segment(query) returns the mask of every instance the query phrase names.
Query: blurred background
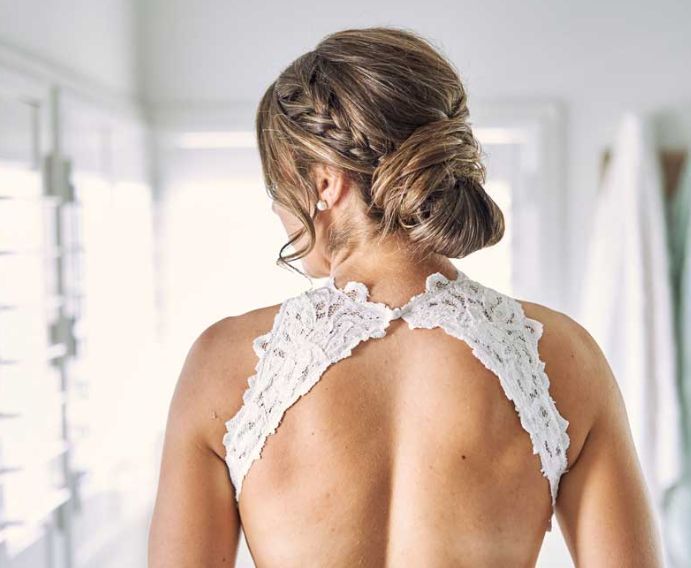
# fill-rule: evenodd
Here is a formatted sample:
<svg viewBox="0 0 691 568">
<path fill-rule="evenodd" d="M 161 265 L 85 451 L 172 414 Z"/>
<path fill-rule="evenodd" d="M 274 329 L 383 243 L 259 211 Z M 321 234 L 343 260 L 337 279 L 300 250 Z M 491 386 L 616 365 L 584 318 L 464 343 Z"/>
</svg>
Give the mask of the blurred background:
<svg viewBox="0 0 691 568">
<path fill-rule="evenodd" d="M 327 34 L 344 28 L 383 25 L 411 28 L 427 37 L 456 65 L 468 92 L 472 125 L 487 155 L 488 191 L 505 211 L 508 231 L 501 243 L 455 262 L 472 277 L 501 291 L 563 311 L 586 326 L 601 344 L 620 383 L 665 544 L 668 566 L 691 566 L 691 504 L 688 412 L 691 405 L 691 234 L 691 167 L 687 158 L 691 132 L 691 3 L 678 1 L 542 2 L 353 1 L 343 4 L 306 1 L 245 3 L 219 0 L 0 0 L 0 567 L 145 567 L 147 538 L 168 404 L 187 349 L 202 330 L 218 319 L 274 303 L 308 288 L 311 283 L 273 263 L 286 238 L 264 189 L 253 127 L 258 99 L 282 69 Z M 538 566 L 572 566 L 556 521 L 544 544 Z M 243 539 L 238 566 L 253 566 Z"/>
</svg>

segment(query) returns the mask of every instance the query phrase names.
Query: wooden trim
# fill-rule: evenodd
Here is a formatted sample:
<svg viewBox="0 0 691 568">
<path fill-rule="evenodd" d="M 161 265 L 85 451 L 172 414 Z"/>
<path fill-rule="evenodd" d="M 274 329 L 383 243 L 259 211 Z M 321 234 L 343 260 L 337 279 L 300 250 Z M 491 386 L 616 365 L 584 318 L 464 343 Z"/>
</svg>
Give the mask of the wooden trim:
<svg viewBox="0 0 691 568">
<path fill-rule="evenodd" d="M 688 154 L 688 150 L 683 148 L 668 148 L 657 151 L 663 177 L 663 187 L 665 195 L 668 198 L 672 196 L 678 188 L 680 179 Z M 601 153 L 599 171 L 599 183 L 602 185 L 606 171 L 611 161 L 612 153 L 611 148 L 607 148 Z"/>
</svg>

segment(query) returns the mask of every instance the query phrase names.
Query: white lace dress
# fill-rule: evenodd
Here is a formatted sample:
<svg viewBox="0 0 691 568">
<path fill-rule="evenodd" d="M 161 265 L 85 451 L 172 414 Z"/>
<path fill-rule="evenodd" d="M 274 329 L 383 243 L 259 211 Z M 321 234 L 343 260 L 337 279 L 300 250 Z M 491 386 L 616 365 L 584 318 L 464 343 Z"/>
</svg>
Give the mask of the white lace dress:
<svg viewBox="0 0 691 568">
<path fill-rule="evenodd" d="M 549 391 L 549 380 L 538 352 L 538 343 L 543 331 L 542 323 L 526 317 L 519 301 L 472 280 L 459 269 L 453 281 L 438 272 L 427 276 L 424 291 L 410 299 L 404 306 L 396 308 L 369 300 L 369 289 L 362 283 L 350 280 L 342 289 L 336 287 L 333 277 L 328 278 L 326 284 L 285 300 L 276 315 L 271 330 L 254 339 L 253 347 L 258 359 L 254 375 L 249 378 L 242 405 L 238 412 L 226 422 L 226 433 L 223 440 L 226 451 L 226 462 L 238 501 L 243 481 L 254 461 L 260 458 L 267 437 L 276 431 L 286 410 L 315 385 L 329 366 L 350 355 L 355 347 L 363 341 L 384 336 L 391 320 L 403 318 L 411 328 L 442 328 L 449 334 L 467 343 L 476 357 L 496 375 L 505 394 L 513 402 L 523 428 L 530 435 L 534 454 L 539 454 L 542 472 L 549 482 L 553 508 L 556 500 L 560 478 L 568 469 L 566 450 L 569 445 L 568 422 L 558 411 Z M 552 529 L 551 516 L 547 529 Z"/>
</svg>

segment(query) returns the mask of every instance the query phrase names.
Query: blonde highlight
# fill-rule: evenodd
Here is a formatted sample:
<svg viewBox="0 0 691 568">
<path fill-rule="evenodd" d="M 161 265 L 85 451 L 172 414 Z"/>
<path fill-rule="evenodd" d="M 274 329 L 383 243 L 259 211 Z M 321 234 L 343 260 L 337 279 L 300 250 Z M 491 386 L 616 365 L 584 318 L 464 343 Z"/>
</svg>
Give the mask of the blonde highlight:
<svg viewBox="0 0 691 568">
<path fill-rule="evenodd" d="M 454 67 L 428 41 L 408 29 L 386 27 L 343 30 L 326 36 L 315 48 L 290 64 L 266 90 L 257 109 L 256 130 L 263 173 L 269 196 L 297 217 L 302 228 L 280 249 L 278 263 L 286 265 L 308 254 L 315 247 L 316 233 L 314 222 L 319 196 L 310 176 L 312 165 L 325 163 L 343 173 L 356 186 L 369 222 L 366 227 L 357 227 L 347 219 L 328 233 L 327 250 L 334 251 L 358 238 L 382 239 L 390 235 L 404 236 L 417 257 L 435 253 L 456 259 L 498 242 L 504 234 L 504 215 L 484 189 L 486 176 L 482 149 L 470 126 L 466 92 Z M 284 249 L 307 235 L 307 245 L 284 257 Z"/>
</svg>

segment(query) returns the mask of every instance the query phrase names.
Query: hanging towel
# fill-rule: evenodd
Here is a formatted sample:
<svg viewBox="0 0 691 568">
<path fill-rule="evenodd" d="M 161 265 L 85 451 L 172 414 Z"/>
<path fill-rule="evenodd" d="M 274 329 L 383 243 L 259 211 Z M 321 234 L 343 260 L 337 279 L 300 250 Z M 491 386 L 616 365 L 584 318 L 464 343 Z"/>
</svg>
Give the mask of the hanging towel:
<svg viewBox="0 0 691 568">
<path fill-rule="evenodd" d="M 669 245 L 678 354 L 677 363 L 677 378 L 680 395 L 685 436 L 685 470 L 683 480 L 670 492 L 667 522 L 671 554 L 676 566 L 691 566 L 691 156 L 687 156 L 677 189 L 666 202 L 667 210 Z"/>
<path fill-rule="evenodd" d="M 656 514 L 658 526 L 664 535 L 664 495 L 682 476 L 683 462 L 680 404 L 676 383 L 676 351 L 670 270 L 661 169 L 652 140 L 650 119 L 644 114 L 627 111 L 617 130 L 609 166 L 605 173 L 596 206 L 582 291 L 581 322 L 599 344 L 608 359 L 625 401 L 634 441 Z"/>
<path fill-rule="evenodd" d="M 678 376 L 682 400 L 682 408 L 687 432 L 686 451 L 687 471 L 691 457 L 691 443 L 688 418 L 691 407 L 691 155 L 686 159 L 677 189 L 666 202 L 667 210 L 669 245 L 675 319 L 678 350 Z"/>
</svg>

